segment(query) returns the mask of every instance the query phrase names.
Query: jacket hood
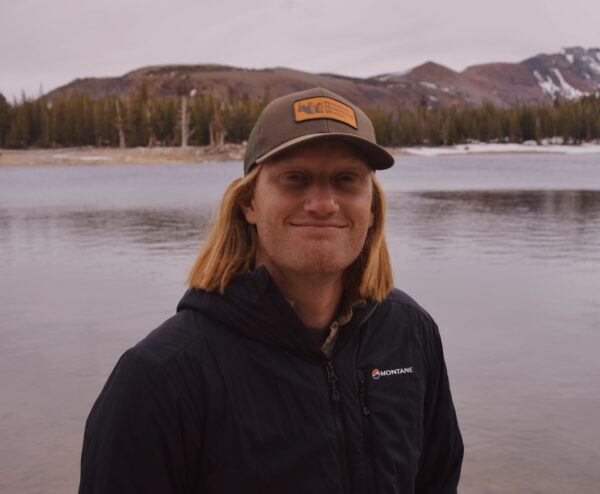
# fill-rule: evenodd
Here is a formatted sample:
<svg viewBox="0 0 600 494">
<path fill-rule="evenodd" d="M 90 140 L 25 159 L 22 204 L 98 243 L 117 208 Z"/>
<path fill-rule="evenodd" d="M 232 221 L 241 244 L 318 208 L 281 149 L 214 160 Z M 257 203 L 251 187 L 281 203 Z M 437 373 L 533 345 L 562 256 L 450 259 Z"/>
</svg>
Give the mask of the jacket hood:
<svg viewBox="0 0 600 494">
<path fill-rule="evenodd" d="M 278 346 L 305 358 L 319 360 L 327 360 L 326 356 L 309 337 L 308 331 L 264 266 L 260 266 L 252 272 L 232 280 L 227 287 L 224 294 L 195 289 L 189 289 L 184 295 L 177 308 L 177 312 L 188 309 L 199 311 L 220 323 L 225 327 L 238 332 L 251 339 L 270 345 Z M 364 323 L 373 311 L 376 304 L 369 301 L 365 306 L 356 310 L 353 318 L 342 330 L 336 344 L 339 345 L 350 336 L 353 331 Z"/>
</svg>

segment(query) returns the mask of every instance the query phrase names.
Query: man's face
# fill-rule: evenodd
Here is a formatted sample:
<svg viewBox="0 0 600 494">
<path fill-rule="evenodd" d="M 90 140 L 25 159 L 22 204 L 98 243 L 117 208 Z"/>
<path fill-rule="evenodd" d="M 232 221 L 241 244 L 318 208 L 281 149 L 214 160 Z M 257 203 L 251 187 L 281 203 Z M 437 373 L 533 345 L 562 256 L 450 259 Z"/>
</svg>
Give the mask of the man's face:
<svg viewBox="0 0 600 494">
<path fill-rule="evenodd" d="M 243 205 L 244 214 L 249 223 L 256 225 L 259 241 L 256 263 L 265 265 L 273 274 L 276 270 L 283 275 L 304 275 L 341 274 L 360 254 L 369 228 L 373 224 L 372 201 L 372 185 L 370 168 L 350 144 L 337 140 L 325 140 L 305 144 L 293 149 L 277 160 L 265 161 L 258 175 L 254 195 L 249 204 Z"/>
</svg>

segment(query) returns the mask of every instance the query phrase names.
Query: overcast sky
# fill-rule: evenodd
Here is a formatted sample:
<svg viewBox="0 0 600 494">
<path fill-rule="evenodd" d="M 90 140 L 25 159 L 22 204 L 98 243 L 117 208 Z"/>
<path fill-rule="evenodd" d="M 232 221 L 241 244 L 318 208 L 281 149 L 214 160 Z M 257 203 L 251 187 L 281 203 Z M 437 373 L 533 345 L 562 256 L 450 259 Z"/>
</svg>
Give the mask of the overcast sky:
<svg viewBox="0 0 600 494">
<path fill-rule="evenodd" d="M 431 59 L 459 71 L 470 65 L 488 62 L 517 62 L 540 53 L 554 53 L 566 46 L 600 47 L 600 2 L 596 0 L 410 0 L 222 0 L 210 2 L 201 0 L 172 0 L 160 2 L 137 0 L 0 0 L 0 92 L 10 99 L 24 91 L 29 95 L 37 95 L 41 86 L 45 92 L 79 77 L 116 76 L 146 65 L 215 63 L 252 68 L 283 66 L 314 72 L 332 72 L 345 75 L 366 76 L 406 70 Z"/>
</svg>

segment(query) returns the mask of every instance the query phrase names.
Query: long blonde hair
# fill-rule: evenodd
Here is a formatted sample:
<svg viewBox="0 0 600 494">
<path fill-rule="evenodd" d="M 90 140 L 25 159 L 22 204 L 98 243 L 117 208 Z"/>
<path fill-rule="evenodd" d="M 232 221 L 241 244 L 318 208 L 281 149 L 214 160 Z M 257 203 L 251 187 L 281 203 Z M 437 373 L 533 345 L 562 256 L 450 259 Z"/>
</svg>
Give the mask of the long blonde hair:
<svg viewBox="0 0 600 494">
<path fill-rule="evenodd" d="M 245 177 L 236 179 L 227 188 L 221 201 L 215 222 L 194 263 L 188 278 L 188 287 L 223 293 L 229 282 L 235 277 L 243 275 L 253 269 L 257 248 L 258 236 L 255 227 L 247 222 L 240 205 L 249 202 L 253 195 L 261 165 L 256 165 Z M 344 276 L 344 285 L 347 290 L 357 293 L 360 297 L 377 301 L 382 301 L 393 287 L 393 279 L 389 254 L 384 234 L 385 220 L 385 196 L 380 185 L 372 172 L 373 195 L 372 206 L 374 217 L 373 226 L 369 229 L 363 248 L 358 258 L 347 269 Z"/>
</svg>

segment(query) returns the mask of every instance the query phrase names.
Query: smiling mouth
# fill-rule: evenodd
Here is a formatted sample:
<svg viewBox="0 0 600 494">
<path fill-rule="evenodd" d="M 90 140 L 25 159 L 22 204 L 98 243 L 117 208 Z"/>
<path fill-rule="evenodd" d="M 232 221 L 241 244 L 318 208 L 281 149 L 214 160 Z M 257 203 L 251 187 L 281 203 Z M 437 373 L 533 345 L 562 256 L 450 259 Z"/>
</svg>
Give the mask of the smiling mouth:
<svg viewBox="0 0 600 494">
<path fill-rule="evenodd" d="M 295 223 L 291 223 L 291 226 L 295 227 L 308 228 L 320 228 L 324 229 L 329 228 L 341 229 L 346 227 L 347 226 L 343 224 L 321 223 L 300 223 L 302 224 Z"/>
</svg>

